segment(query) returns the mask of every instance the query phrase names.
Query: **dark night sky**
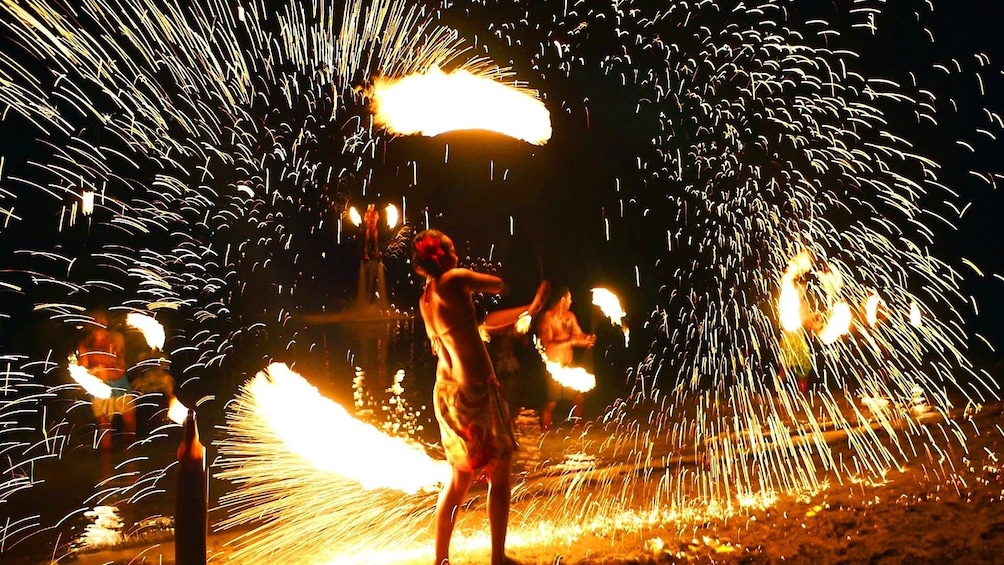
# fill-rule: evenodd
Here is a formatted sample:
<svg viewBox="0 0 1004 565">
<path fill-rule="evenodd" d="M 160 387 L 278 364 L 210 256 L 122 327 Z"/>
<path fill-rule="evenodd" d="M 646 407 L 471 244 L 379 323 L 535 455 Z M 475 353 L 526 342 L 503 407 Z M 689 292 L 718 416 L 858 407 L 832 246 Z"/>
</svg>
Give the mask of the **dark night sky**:
<svg viewBox="0 0 1004 565">
<path fill-rule="evenodd" d="M 628 305 L 638 299 L 634 286 L 636 268 L 644 272 L 654 260 L 676 261 L 665 253 L 665 234 L 658 222 L 637 222 L 637 209 L 620 219 L 622 195 L 616 192 L 618 178 L 624 187 L 637 181 L 627 174 L 646 139 L 637 132 L 651 125 L 638 122 L 634 100 L 604 78 L 582 71 L 569 80 L 544 79 L 521 63 L 519 48 L 500 47 L 490 54 L 503 64 L 509 58 L 519 77 L 543 92 L 553 116 L 555 135 L 546 146 L 537 148 L 485 132 L 457 132 L 434 138 L 400 138 L 382 146 L 369 195 L 353 194 L 357 203 L 374 198 L 397 201 L 405 195 L 409 203 L 408 220 L 415 225 L 423 223 L 421 209 L 430 209 L 433 223 L 469 245 L 470 253 L 503 261 L 502 274 L 526 294 L 541 276 L 568 283 L 581 294 L 591 286 L 605 284 L 621 289 Z M 974 325 L 997 343 L 1004 342 L 1000 319 L 1004 314 L 1001 282 L 990 275 L 1004 270 L 996 243 L 1003 233 L 996 215 L 1002 204 L 1001 194 L 977 183 L 966 170 L 999 170 L 999 147 L 989 141 L 978 144 L 974 156 L 960 150 L 955 139 L 973 139 L 973 125 L 985 118 L 980 110 L 984 105 L 1004 113 L 1004 87 L 999 69 L 1004 67 L 1004 47 L 995 26 L 1002 11 L 997 1 L 981 0 L 960 4 L 939 0 L 923 20 L 936 38 L 933 47 L 927 44 L 917 25 L 908 25 L 912 11 L 896 12 L 902 4 L 887 7 L 883 31 L 873 39 L 858 35 L 861 68 L 873 75 L 907 83 L 909 69 L 929 72 L 932 62 L 948 63 L 952 58 L 969 61 L 973 52 L 988 52 L 993 63 L 982 73 L 989 97 L 979 102 L 973 98 L 973 85 L 938 84 L 957 99 L 964 112 L 940 125 L 941 138 L 923 138 L 923 152 L 944 164 L 942 180 L 973 203 L 956 230 L 943 230 L 934 246 L 935 254 L 953 261 L 962 255 L 973 260 L 987 275 L 984 280 L 966 284 L 963 291 L 975 294 L 981 306 L 981 316 Z M 0 153 L 9 156 L 7 175 L 18 168 L 15 157 L 26 149 L 15 117 L 4 123 L 15 134 L 4 136 Z M 29 221 L 6 232 L 2 243 L 9 251 L 40 225 L 53 225 L 51 213 L 40 222 Z M 850 3 L 802 3 L 798 9 L 810 7 L 819 13 L 798 15 L 834 20 Z M 354 287 L 355 271 L 333 264 L 326 274 L 328 282 Z M 893 116 L 892 131 L 911 134 L 910 116 Z M 483 26 L 449 21 L 461 29 L 483 34 Z M 48 245 L 55 236 L 50 230 L 30 235 Z M 410 186 L 411 161 L 418 162 L 418 186 Z M 604 238 L 604 218 L 610 219 L 611 241 Z M 508 236 L 510 215 L 515 219 L 515 236 Z M 343 252 L 356 253 L 351 237 Z M 449 145 L 450 160 L 444 164 L 445 145 Z M 634 194 L 646 192 L 634 185 Z M 488 178 L 493 164 L 494 179 Z"/>
</svg>

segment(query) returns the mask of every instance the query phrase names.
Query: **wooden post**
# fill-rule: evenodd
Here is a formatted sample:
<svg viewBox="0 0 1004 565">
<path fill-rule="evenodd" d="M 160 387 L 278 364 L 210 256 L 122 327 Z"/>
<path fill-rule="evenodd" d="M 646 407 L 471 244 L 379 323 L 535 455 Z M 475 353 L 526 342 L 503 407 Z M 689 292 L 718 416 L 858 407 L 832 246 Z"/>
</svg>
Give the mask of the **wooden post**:
<svg viewBox="0 0 1004 565">
<path fill-rule="evenodd" d="M 178 469 L 175 508 L 175 565 L 205 565 L 207 561 L 208 511 L 208 474 L 206 460 L 206 450 L 199 438 L 195 411 L 190 409 L 184 423 L 184 435 L 183 440 L 177 451 Z"/>
</svg>

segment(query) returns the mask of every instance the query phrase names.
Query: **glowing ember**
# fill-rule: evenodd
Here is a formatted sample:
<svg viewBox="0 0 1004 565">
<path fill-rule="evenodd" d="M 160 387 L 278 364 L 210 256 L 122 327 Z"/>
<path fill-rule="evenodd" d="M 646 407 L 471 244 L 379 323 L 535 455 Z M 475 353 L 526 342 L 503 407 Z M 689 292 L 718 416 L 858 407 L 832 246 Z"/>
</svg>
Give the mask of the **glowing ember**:
<svg viewBox="0 0 1004 565">
<path fill-rule="evenodd" d="M 86 392 L 96 398 L 106 399 L 111 397 L 111 387 L 99 378 L 93 375 L 84 367 L 78 364 L 75 356 L 71 355 L 68 360 L 68 370 L 71 377 L 84 388 Z"/>
<path fill-rule="evenodd" d="M 94 191 L 90 190 L 84 190 L 81 195 L 81 210 L 84 215 L 87 216 L 91 215 L 93 213 L 94 201 Z"/>
<path fill-rule="evenodd" d="M 165 344 L 166 336 L 165 331 L 162 324 L 152 317 L 138 312 L 133 312 L 128 314 L 126 320 L 127 324 L 141 331 L 149 347 L 156 350 L 162 350 Z"/>
<path fill-rule="evenodd" d="M 370 425 L 354 419 L 339 405 L 320 395 L 315 387 L 283 364 L 275 363 L 255 376 L 246 386 L 267 422 L 292 451 L 311 463 L 319 470 L 332 472 L 357 481 L 366 489 L 389 488 L 409 493 L 436 488 L 448 476 L 449 468 L 445 461 L 432 460 L 421 447 L 403 438 L 389 436 Z M 408 473 L 401 473 L 399 469 L 408 469 Z"/>
<path fill-rule="evenodd" d="M 529 91 L 508 85 L 459 69 L 447 74 L 433 65 L 427 72 L 413 74 L 398 79 L 378 78 L 372 88 L 374 119 L 377 124 L 396 134 L 433 136 L 450 131 L 480 129 L 493 131 L 537 145 L 542 145 L 550 139 L 552 133 L 549 113 L 544 104 Z"/>
<path fill-rule="evenodd" d="M 911 325 L 915 327 L 921 327 L 922 323 L 922 318 L 921 314 L 920 309 L 916 301 L 912 301 L 910 305 L 909 320 Z"/>
</svg>

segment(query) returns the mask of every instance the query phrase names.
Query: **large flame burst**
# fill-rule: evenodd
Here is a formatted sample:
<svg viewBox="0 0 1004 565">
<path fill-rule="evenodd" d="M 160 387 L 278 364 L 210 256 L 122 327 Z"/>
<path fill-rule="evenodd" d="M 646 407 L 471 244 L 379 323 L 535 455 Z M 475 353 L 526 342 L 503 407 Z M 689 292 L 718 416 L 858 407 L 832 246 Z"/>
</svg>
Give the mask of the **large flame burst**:
<svg viewBox="0 0 1004 565">
<path fill-rule="evenodd" d="M 48 409 L 62 390 L 50 387 L 61 357 L 20 330 L 27 324 L 64 327 L 80 323 L 82 307 L 113 302 L 128 310 L 176 313 L 166 346 L 179 375 L 198 377 L 178 389 L 190 398 L 235 386 L 217 375 L 254 373 L 275 356 L 305 354 L 293 316 L 326 278 L 313 250 L 331 245 L 326 223 L 340 222 L 350 183 L 367 185 L 391 136 L 372 124 L 366 96 L 372 77 L 400 77 L 438 67 L 504 82 L 514 73 L 473 52 L 501 53 L 547 94 L 556 132 L 577 128 L 598 152 L 616 143 L 622 152 L 604 154 L 596 207 L 607 242 L 634 249 L 626 278 L 636 283 L 648 319 L 631 327 L 647 354 L 629 373 L 634 388 L 598 422 L 614 439 L 600 448 L 597 463 L 623 462 L 599 478 L 601 494 L 570 505 L 587 480 L 561 486 L 565 494 L 553 503 L 537 498 L 520 524 L 533 531 L 537 515 L 571 528 L 594 524 L 668 519 L 666 510 L 695 499 L 729 509 L 779 492 L 820 488 L 823 474 L 879 476 L 914 453 L 940 452 L 949 441 L 964 441 L 958 411 L 998 396 L 997 386 L 967 358 L 968 298 L 961 267 L 932 253 L 938 233 L 964 211 L 955 177 L 923 151 L 924 142 L 970 152 L 995 139 L 1004 123 L 991 108 L 963 139 L 945 138 L 962 99 L 939 97 L 939 84 L 986 86 L 993 71 L 987 56 L 940 60 L 894 77 L 875 76 L 852 46 L 877 52 L 893 19 L 925 20 L 930 8 L 919 0 L 901 14 L 880 0 L 824 8 L 812 0 L 617 2 L 350 1 L 339 11 L 326 3 L 204 0 L 184 6 L 152 0 L 2 0 L 0 74 L 5 137 L 26 139 L 0 159 L 0 215 L 3 219 L 6 371 L 0 415 L 10 463 L 0 486 L 0 502 L 24 496 L 36 482 L 34 463 L 61 455 L 65 426 Z M 787 356 L 779 302 L 786 267 L 804 251 L 816 270 L 843 274 L 839 290 L 806 279 L 806 303 L 821 311 L 836 303 L 864 306 L 876 294 L 885 313 L 876 324 L 851 309 L 850 333 L 826 343 L 805 331 L 804 356 L 817 381 L 806 392 L 780 373 Z M 42 529 L 35 515 L 7 519 L 4 539 L 15 544 Z M 919 388 L 941 421 L 925 424 L 907 411 Z M 825 431 L 846 436 L 853 455 L 835 458 Z M 893 409 L 867 411 L 860 399 L 884 397 Z M 974 170 L 964 178 L 992 185 L 998 176 Z M 417 180 L 417 160 L 398 165 Z M 154 492 L 161 474 L 153 473 L 142 490 Z M 541 152 L 562 148 L 559 134 Z M 288 496 L 265 488 L 256 497 Z"/>
</svg>

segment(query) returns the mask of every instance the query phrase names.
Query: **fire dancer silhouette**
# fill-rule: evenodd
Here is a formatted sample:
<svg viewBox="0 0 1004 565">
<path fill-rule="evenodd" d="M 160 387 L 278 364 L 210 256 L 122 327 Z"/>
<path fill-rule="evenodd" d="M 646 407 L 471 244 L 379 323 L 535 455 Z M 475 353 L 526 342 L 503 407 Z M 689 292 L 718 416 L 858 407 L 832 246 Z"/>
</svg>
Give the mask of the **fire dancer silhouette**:
<svg viewBox="0 0 1004 565">
<path fill-rule="evenodd" d="M 449 564 L 449 547 L 458 509 L 477 473 L 484 473 L 489 483 L 488 508 L 491 536 L 491 564 L 498 565 L 508 562 L 504 553 L 510 502 L 512 454 L 516 446 L 505 395 L 496 377 L 481 331 L 491 333 L 512 325 L 525 315 L 533 316 L 541 310 L 547 282 L 541 284 L 532 304 L 489 313 L 479 328 L 472 296 L 474 292 L 502 292 L 504 282 L 498 277 L 457 267 L 458 259 L 452 240 L 439 230 L 426 230 L 416 235 L 412 247 L 412 260 L 416 272 L 427 280 L 419 307 L 434 354 L 438 357 L 436 382 L 434 392 L 434 407 L 446 456 L 452 468 L 451 478 L 444 486 L 439 498 L 436 515 L 436 564 Z"/>
<path fill-rule="evenodd" d="M 111 387 L 111 396 L 107 398 L 92 398 L 92 410 L 98 424 L 98 442 L 102 450 L 110 450 L 112 446 L 112 419 L 117 414 L 121 416 L 123 424 L 123 436 L 128 445 L 135 439 L 136 429 L 136 418 L 135 407 L 132 396 L 128 393 L 130 385 L 126 372 L 125 341 L 122 333 L 110 329 L 108 314 L 103 310 L 97 310 L 92 315 L 92 321 L 84 338 L 77 345 L 77 362 L 90 373 L 100 379 Z"/>
<path fill-rule="evenodd" d="M 363 216 L 364 236 L 364 243 L 363 256 L 366 261 L 372 258 L 379 259 L 381 254 L 379 243 L 379 227 L 380 215 L 374 204 L 370 203 Z"/>
</svg>

